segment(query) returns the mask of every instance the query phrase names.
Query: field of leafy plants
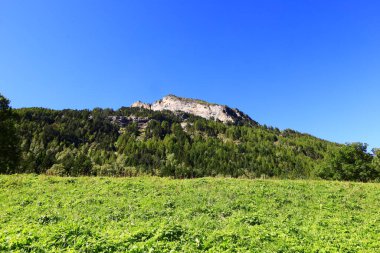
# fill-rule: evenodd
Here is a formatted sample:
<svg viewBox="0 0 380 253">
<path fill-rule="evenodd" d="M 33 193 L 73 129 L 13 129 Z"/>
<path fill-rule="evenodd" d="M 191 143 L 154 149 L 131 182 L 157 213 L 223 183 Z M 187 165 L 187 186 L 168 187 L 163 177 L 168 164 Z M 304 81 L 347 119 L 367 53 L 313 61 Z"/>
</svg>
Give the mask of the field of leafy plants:
<svg viewBox="0 0 380 253">
<path fill-rule="evenodd" d="M 380 252 L 380 184 L 342 182 L 271 180 L 252 180 L 221 178 L 208 178 L 181 180 L 151 177 L 121 178 L 80 177 L 76 178 L 27 175 L 6 176 L 0 177 L 0 252 L 7 252 Z"/>
</svg>

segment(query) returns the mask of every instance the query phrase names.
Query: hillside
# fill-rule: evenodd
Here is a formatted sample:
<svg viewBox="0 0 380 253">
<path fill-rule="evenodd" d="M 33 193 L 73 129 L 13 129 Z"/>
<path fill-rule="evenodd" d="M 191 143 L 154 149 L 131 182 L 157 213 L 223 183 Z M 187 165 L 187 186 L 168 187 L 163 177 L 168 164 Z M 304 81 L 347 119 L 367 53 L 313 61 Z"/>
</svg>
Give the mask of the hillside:
<svg viewBox="0 0 380 253">
<path fill-rule="evenodd" d="M 178 110 L 174 112 L 167 110 L 168 99 L 164 99 L 152 105 L 157 109 L 159 103 L 165 110 L 152 110 L 143 108 L 125 107 L 115 111 L 110 109 L 78 110 L 52 110 L 40 108 L 27 108 L 16 110 L 19 119 L 18 128 L 21 135 L 23 159 L 19 171 L 41 173 L 111 175 L 147 174 L 185 177 L 214 176 L 218 175 L 258 177 L 265 175 L 269 176 L 299 178 L 312 177 L 315 166 L 321 162 L 328 149 L 338 147 L 335 144 L 289 130 L 281 131 L 274 128 L 268 128 L 260 125 L 242 124 L 244 118 L 238 118 L 236 124 L 225 124 L 220 121 L 209 120 Z"/>
<path fill-rule="evenodd" d="M 148 175 L 169 176 L 177 178 L 189 178 L 209 176 L 224 176 L 254 178 L 261 177 L 292 178 L 320 178 L 340 180 L 354 180 L 367 181 L 379 179 L 380 163 L 379 158 L 367 153 L 365 144 L 342 145 L 330 142 L 289 129 L 281 131 L 276 128 L 260 125 L 245 114 L 236 109 L 199 100 L 181 98 L 169 95 L 151 105 L 140 102 L 131 107 L 123 107 L 117 110 L 97 108 L 93 110 L 53 110 L 41 108 L 26 108 L 14 110 L 17 120 L 16 125 L 20 148 L 20 161 L 18 165 L 9 167 L 4 173 L 44 173 L 52 175 L 94 175 L 125 176 Z"/>
<path fill-rule="evenodd" d="M 86 177 L 70 178 L 24 175 L 16 175 L 8 176 L 0 175 L 0 252 L 205 252 L 379 252 L 380 244 L 379 239 L 380 201 L 379 184 L 315 181 L 263 180 L 253 180 L 210 178 L 187 180 L 175 180 L 153 177 L 121 178 L 94 178 Z"/>
</svg>

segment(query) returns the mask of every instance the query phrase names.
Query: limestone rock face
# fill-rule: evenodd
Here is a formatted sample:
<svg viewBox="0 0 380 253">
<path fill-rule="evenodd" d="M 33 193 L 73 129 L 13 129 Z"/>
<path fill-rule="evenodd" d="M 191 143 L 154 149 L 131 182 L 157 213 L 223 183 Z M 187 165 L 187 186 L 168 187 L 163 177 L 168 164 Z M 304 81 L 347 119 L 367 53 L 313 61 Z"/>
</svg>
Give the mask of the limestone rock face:
<svg viewBox="0 0 380 253">
<path fill-rule="evenodd" d="M 137 107 L 147 109 L 151 109 L 151 105 L 147 103 L 144 103 L 140 101 L 138 101 L 134 103 L 130 106 L 133 107 Z"/>
<path fill-rule="evenodd" d="M 195 99 L 183 98 L 172 95 L 168 95 L 157 101 L 152 104 L 143 103 L 139 101 L 133 104 L 132 107 L 138 107 L 152 110 L 157 111 L 167 110 L 175 112 L 179 111 L 191 114 L 202 117 L 208 119 L 218 120 L 225 123 L 236 123 L 240 121 L 244 121 L 248 122 L 255 123 L 250 117 L 237 109 L 233 109 L 227 106 L 223 105 L 215 104 L 200 100 Z"/>
</svg>

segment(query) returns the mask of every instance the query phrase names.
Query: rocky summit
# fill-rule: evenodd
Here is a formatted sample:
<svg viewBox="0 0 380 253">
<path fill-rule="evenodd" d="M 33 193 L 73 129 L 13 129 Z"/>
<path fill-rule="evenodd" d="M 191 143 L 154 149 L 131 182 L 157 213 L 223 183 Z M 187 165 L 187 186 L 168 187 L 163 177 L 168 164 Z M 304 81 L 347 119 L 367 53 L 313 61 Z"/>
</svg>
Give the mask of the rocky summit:
<svg viewBox="0 0 380 253">
<path fill-rule="evenodd" d="M 258 124 L 251 119 L 248 115 L 235 108 L 231 108 L 225 105 L 216 104 L 197 99 L 184 98 L 173 95 L 167 95 L 161 99 L 151 104 L 138 101 L 132 104 L 131 107 L 137 107 L 157 111 L 168 110 L 173 112 L 177 112 L 179 111 L 195 115 L 207 119 L 211 119 L 225 123 L 241 123 L 243 122 L 253 124 Z"/>
</svg>

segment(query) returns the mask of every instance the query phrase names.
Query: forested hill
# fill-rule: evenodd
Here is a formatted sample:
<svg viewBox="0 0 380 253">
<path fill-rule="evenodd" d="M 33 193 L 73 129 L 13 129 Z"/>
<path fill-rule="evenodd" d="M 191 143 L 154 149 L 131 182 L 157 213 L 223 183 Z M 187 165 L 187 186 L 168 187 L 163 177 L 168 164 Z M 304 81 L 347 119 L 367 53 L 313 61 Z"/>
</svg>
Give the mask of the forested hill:
<svg viewBox="0 0 380 253">
<path fill-rule="evenodd" d="M 178 178 L 188 178 L 208 176 L 257 177 L 298 178 L 319 178 L 343 180 L 355 180 L 366 181 L 379 179 L 380 163 L 378 157 L 367 152 L 366 145 L 360 143 L 345 145 L 336 144 L 288 129 L 281 131 L 277 128 L 254 124 L 250 121 L 223 122 L 212 119 L 207 119 L 183 112 L 164 110 L 153 110 L 140 107 L 123 107 L 117 110 L 97 108 L 93 110 L 55 110 L 40 108 L 26 108 L 13 110 L 19 147 L 19 160 L 16 166 L 3 166 L 2 173 L 44 173 L 58 175 L 98 175 L 121 176 L 149 175 L 170 176 Z"/>
</svg>

